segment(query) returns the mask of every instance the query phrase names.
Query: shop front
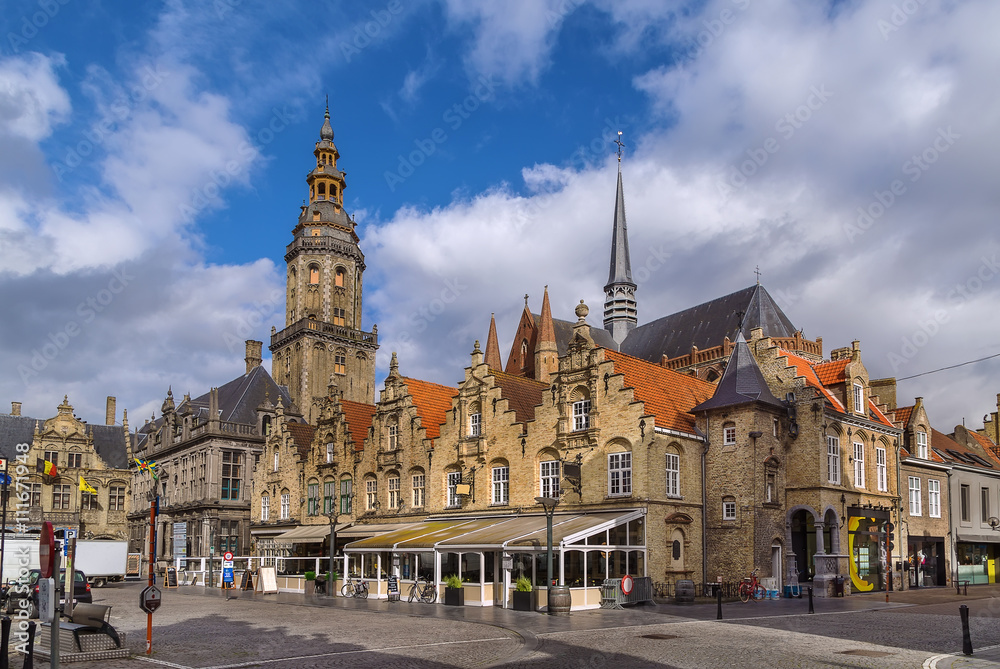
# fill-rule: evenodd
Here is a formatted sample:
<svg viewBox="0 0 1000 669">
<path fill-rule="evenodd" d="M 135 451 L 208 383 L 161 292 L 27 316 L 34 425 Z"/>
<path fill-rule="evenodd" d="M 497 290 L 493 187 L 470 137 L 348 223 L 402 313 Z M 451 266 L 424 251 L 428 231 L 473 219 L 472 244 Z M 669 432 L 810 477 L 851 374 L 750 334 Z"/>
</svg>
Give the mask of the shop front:
<svg viewBox="0 0 1000 669">
<path fill-rule="evenodd" d="M 970 585 L 996 583 L 997 561 L 1000 551 L 997 544 L 982 542 L 959 541 L 956 545 L 956 576 L 959 581 L 968 581 Z"/>
<path fill-rule="evenodd" d="M 848 524 L 848 531 L 851 583 L 853 591 L 861 593 L 886 590 L 885 576 L 886 570 L 886 532 L 888 524 L 888 512 L 877 509 L 866 509 L 849 509 Z"/>
<path fill-rule="evenodd" d="M 945 552 L 944 537 L 936 537 L 924 536 L 917 538 L 909 538 L 908 543 L 908 554 L 904 568 L 907 572 L 908 583 L 911 588 L 939 586 L 946 585 Z"/>
</svg>

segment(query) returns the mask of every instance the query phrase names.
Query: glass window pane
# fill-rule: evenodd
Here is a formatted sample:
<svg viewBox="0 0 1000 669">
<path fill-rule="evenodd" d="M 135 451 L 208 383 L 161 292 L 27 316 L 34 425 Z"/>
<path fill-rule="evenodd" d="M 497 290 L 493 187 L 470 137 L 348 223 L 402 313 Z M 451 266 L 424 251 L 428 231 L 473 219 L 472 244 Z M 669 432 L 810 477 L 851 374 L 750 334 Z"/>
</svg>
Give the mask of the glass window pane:
<svg viewBox="0 0 1000 669">
<path fill-rule="evenodd" d="M 480 555 L 477 553 L 463 553 L 461 557 L 461 575 L 463 582 L 479 583 L 481 574 L 480 563 Z"/>
<path fill-rule="evenodd" d="M 628 527 L 628 545 L 633 546 L 645 546 L 644 529 L 644 519 L 640 518 L 629 522 Z"/>
<path fill-rule="evenodd" d="M 537 587 L 542 587 L 546 585 L 547 581 L 547 552 L 540 552 L 535 554 L 535 578 L 534 585 Z M 554 569 L 556 569 L 556 563 L 557 557 L 555 553 L 553 553 L 553 561 Z"/>
<path fill-rule="evenodd" d="M 580 587 L 584 585 L 585 565 L 583 551 L 575 550 L 564 552 L 564 581 L 567 586 L 572 587 Z"/>
<path fill-rule="evenodd" d="M 600 586 L 607 577 L 606 560 L 606 553 L 598 550 L 593 550 L 586 553 L 587 572 L 586 577 L 588 586 Z"/>
<path fill-rule="evenodd" d="M 441 562 L 441 571 L 442 579 L 450 575 L 459 575 L 459 553 L 447 553 L 442 555 Z"/>
<path fill-rule="evenodd" d="M 627 551 L 616 550 L 609 553 L 609 578 L 621 578 L 628 572 L 627 565 Z"/>
</svg>

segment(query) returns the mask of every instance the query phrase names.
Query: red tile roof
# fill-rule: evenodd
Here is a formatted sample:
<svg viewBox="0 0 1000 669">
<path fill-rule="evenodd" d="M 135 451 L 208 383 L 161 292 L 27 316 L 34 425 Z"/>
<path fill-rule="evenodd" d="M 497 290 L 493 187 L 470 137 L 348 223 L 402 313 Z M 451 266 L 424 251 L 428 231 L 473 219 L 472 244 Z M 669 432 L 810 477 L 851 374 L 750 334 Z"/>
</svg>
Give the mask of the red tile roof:
<svg viewBox="0 0 1000 669">
<path fill-rule="evenodd" d="M 912 412 L 915 407 L 913 406 L 909 406 L 907 407 L 900 407 L 896 408 L 894 413 L 896 422 L 901 424 L 905 427 L 909 423 Z"/>
<path fill-rule="evenodd" d="M 402 378 L 411 396 L 427 438 L 435 439 L 440 436 L 440 426 L 445 422 L 446 414 L 452 407 L 452 398 L 459 393 L 456 388 L 410 378 L 404 377 Z"/>
<path fill-rule="evenodd" d="M 1000 453 L 998 453 L 998 445 L 993 443 L 988 437 L 972 430 L 968 430 L 968 434 L 995 460 L 1000 461 Z"/>
<path fill-rule="evenodd" d="M 829 385 L 835 383 L 844 382 L 846 378 L 845 373 L 845 367 L 851 361 L 850 357 L 839 360 L 821 363 L 815 365 L 814 370 L 820 382 L 824 385 Z"/>
<path fill-rule="evenodd" d="M 341 406 L 344 413 L 347 426 L 353 440 L 355 450 L 363 450 L 366 437 L 369 429 L 372 424 L 372 418 L 375 412 L 376 406 L 347 400 L 340 400 Z"/>
<path fill-rule="evenodd" d="M 843 413 L 847 413 L 841 402 L 822 384 L 812 365 L 808 360 L 787 351 L 780 350 L 779 355 L 787 358 L 788 364 L 795 367 L 798 375 L 805 378 L 808 386 L 818 389 L 821 393 L 832 405 L 837 410 Z"/>
<path fill-rule="evenodd" d="M 889 427 L 895 427 L 891 421 L 886 416 L 876 405 L 871 399 L 868 399 L 868 405 L 871 416 L 874 416 L 875 421 Z"/>
<path fill-rule="evenodd" d="M 693 433 L 695 425 L 695 417 L 689 413 L 690 409 L 712 397 L 716 389 L 715 385 L 610 349 L 605 349 L 605 359 L 614 362 L 615 373 L 624 374 L 624 386 L 633 388 L 634 398 L 644 403 L 645 413 L 655 416 L 654 423 L 658 427 Z"/>
<path fill-rule="evenodd" d="M 968 461 L 960 457 L 956 457 L 955 453 L 962 454 L 970 454 L 983 457 L 977 449 L 968 447 L 937 430 L 932 428 L 930 438 L 932 448 L 936 449 L 945 456 L 945 461 L 958 463 L 986 469 L 991 469 L 979 463 Z M 1000 460 L 986 448 L 987 457 L 986 461 L 990 463 L 994 470 L 1000 469 Z M 975 434 L 969 431 L 970 436 Z"/>
<path fill-rule="evenodd" d="M 285 426 L 292 438 L 293 443 L 297 448 L 302 459 L 306 458 L 308 454 L 315 431 L 315 427 L 307 424 L 288 422 Z"/>
<path fill-rule="evenodd" d="M 491 374 L 495 379 L 495 383 L 501 390 L 501 397 L 508 400 L 509 409 L 514 410 L 517 421 L 523 423 L 534 419 L 535 408 L 542 403 L 542 393 L 549 387 L 546 383 L 522 377 L 515 376 L 491 369 Z"/>
</svg>

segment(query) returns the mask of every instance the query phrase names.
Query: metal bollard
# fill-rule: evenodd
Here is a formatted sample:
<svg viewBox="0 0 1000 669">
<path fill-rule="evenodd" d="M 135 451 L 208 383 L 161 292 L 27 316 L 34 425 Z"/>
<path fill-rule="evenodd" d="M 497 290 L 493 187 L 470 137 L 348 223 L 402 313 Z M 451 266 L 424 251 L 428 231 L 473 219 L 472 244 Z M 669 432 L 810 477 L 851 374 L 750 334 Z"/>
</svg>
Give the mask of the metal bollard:
<svg viewBox="0 0 1000 669">
<path fill-rule="evenodd" d="M 28 622 L 28 637 L 26 645 L 26 650 L 25 657 L 22 669 L 33 669 L 33 659 L 34 641 L 36 629 L 36 624 L 33 620 Z"/>
<path fill-rule="evenodd" d="M 717 620 L 723 620 L 722 607 L 722 588 L 721 583 L 715 587 L 717 598 Z"/>
<path fill-rule="evenodd" d="M 972 655 L 973 651 L 970 633 L 969 620 L 969 611 L 968 606 L 964 605 L 960 605 L 960 613 L 962 625 L 963 643 L 963 654 L 968 655 Z"/>
<path fill-rule="evenodd" d="M 810 585 L 808 588 L 808 613 L 813 615 L 814 611 L 813 594 L 813 589 Z"/>
<path fill-rule="evenodd" d="M 9 644 L 9 636 L 12 624 L 11 618 L 5 615 L 0 622 L 0 635 L 2 635 L 2 639 L 0 639 L 0 669 L 9 669 L 9 658 L 8 654 Z"/>
</svg>

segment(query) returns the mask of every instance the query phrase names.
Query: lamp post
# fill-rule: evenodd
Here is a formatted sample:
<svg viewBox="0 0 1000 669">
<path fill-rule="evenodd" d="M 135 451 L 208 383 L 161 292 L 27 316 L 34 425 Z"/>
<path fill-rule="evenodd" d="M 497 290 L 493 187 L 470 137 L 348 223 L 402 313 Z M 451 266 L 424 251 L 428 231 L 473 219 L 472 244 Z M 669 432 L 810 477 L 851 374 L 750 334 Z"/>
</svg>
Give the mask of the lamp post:
<svg viewBox="0 0 1000 669">
<path fill-rule="evenodd" d="M 330 577 L 327 586 L 327 596 L 334 596 L 335 551 L 337 532 L 336 527 L 340 513 L 334 508 L 327 514 L 330 520 Z"/>
<path fill-rule="evenodd" d="M 552 532 L 554 510 L 560 499 L 551 497 L 536 497 L 535 501 L 543 506 L 546 516 L 547 544 L 547 577 L 548 581 L 547 586 L 547 608 L 549 613 L 552 613 L 551 595 L 552 586 L 554 585 L 553 572 L 553 530 Z"/>
</svg>

